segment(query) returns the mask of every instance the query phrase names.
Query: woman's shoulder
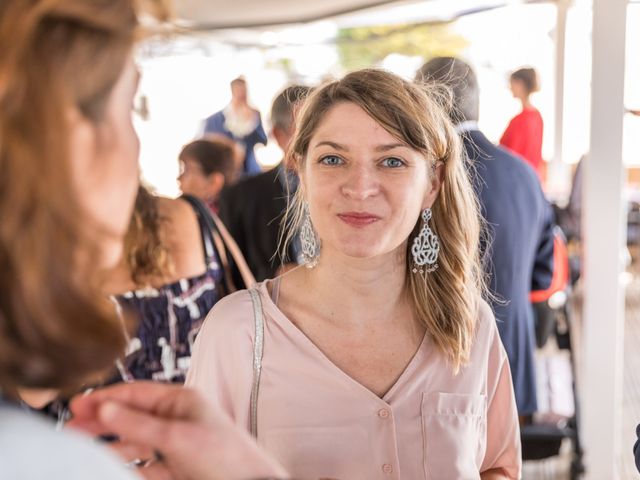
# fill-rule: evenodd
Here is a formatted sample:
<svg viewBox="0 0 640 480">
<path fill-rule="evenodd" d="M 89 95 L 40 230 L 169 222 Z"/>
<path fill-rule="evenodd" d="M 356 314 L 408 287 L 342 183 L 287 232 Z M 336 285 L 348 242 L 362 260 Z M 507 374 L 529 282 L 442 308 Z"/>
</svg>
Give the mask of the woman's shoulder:
<svg viewBox="0 0 640 480">
<path fill-rule="evenodd" d="M 130 480 L 137 479 L 117 460 L 108 451 L 104 450 L 80 434 L 73 432 L 58 432 L 47 422 L 12 407 L 0 407 L 0 465 L 2 465 L 2 474 L 9 478 L 53 478 L 80 479 L 91 478 L 95 479 Z"/>
<path fill-rule="evenodd" d="M 476 329 L 476 340 L 481 339 L 486 344 L 492 343 L 498 335 L 498 331 L 495 316 L 492 308 L 486 300 L 482 298 L 477 300 Z"/>
<path fill-rule="evenodd" d="M 217 342 L 233 338 L 244 337 L 254 338 L 255 332 L 254 307 L 253 301 L 249 290 L 240 290 L 226 296 L 217 302 L 208 314 L 199 335 L 209 340 Z M 254 288 L 261 288 L 261 283 Z"/>
<path fill-rule="evenodd" d="M 180 199 L 174 199 L 163 197 L 158 197 L 158 208 L 160 216 L 163 221 L 161 229 L 162 239 L 169 251 L 176 279 L 193 277 L 203 273 L 206 268 L 202 243 L 202 232 L 196 213 L 187 201 Z"/>
<path fill-rule="evenodd" d="M 202 388 L 207 397 L 215 398 L 222 393 L 214 388 L 219 382 L 227 383 L 229 372 L 233 371 L 234 378 L 241 378 L 245 375 L 251 375 L 253 357 L 252 353 L 255 331 L 253 304 L 249 290 L 241 290 L 225 297 L 215 304 L 207 316 L 197 336 L 193 351 L 192 360 L 186 381 L 186 385 Z"/>
<path fill-rule="evenodd" d="M 530 122 L 535 121 L 542 120 L 542 116 L 539 110 L 532 106 L 522 110 L 518 116 L 522 122 Z"/>
<path fill-rule="evenodd" d="M 172 224 L 172 226 L 178 230 L 182 227 L 197 227 L 198 223 L 196 213 L 188 202 L 179 198 L 171 198 L 159 196 L 158 195 L 157 200 L 158 209 L 161 217 Z"/>
<path fill-rule="evenodd" d="M 253 322 L 253 302 L 249 289 L 243 289 L 235 292 L 224 297 L 218 301 L 211 311 L 208 316 L 217 318 L 220 322 L 224 320 L 235 323 L 250 316 Z"/>
</svg>

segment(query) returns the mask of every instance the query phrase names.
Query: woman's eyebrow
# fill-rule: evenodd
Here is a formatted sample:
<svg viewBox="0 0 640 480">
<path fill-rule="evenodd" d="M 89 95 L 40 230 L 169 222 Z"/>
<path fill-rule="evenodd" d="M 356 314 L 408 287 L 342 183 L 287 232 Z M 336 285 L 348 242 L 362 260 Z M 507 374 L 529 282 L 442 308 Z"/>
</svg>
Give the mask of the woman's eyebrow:
<svg viewBox="0 0 640 480">
<path fill-rule="evenodd" d="M 379 145 L 374 149 L 377 151 L 383 152 L 397 148 L 407 148 L 407 145 L 400 143 L 394 143 L 390 144 L 385 144 Z"/>
<path fill-rule="evenodd" d="M 337 150 L 345 151 L 348 152 L 349 148 L 343 145 L 330 141 L 319 141 L 315 146 L 315 148 L 322 146 L 329 146 Z"/>
<path fill-rule="evenodd" d="M 329 141 L 320 141 L 313 147 L 327 146 L 331 147 L 337 150 L 345 151 L 349 152 L 349 148 L 346 146 L 335 142 Z M 392 143 L 390 144 L 383 144 L 376 146 L 374 150 L 379 152 L 383 152 L 391 150 L 397 148 L 407 148 L 407 145 L 400 143 Z"/>
</svg>

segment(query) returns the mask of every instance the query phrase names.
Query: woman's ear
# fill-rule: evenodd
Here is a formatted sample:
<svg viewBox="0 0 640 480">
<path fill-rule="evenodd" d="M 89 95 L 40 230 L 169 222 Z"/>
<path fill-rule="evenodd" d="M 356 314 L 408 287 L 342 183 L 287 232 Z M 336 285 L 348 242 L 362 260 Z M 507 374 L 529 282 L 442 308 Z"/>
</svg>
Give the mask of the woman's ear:
<svg viewBox="0 0 640 480">
<path fill-rule="evenodd" d="M 443 161 L 437 161 L 432 168 L 430 176 L 427 190 L 423 204 L 423 208 L 431 208 L 435 202 L 444 182 L 445 166 Z"/>
<path fill-rule="evenodd" d="M 223 188 L 225 184 L 225 178 L 223 174 L 219 172 L 214 172 L 207 176 L 207 197 L 213 199 L 217 198 L 219 194 Z"/>
</svg>

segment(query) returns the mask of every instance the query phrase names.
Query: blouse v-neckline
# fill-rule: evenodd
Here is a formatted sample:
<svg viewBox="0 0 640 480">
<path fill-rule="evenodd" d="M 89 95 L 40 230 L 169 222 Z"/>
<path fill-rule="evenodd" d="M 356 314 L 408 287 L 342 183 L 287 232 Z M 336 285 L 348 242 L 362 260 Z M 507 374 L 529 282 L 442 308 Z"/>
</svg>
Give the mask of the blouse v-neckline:
<svg viewBox="0 0 640 480">
<path fill-rule="evenodd" d="M 270 310 L 271 316 L 276 322 L 300 340 L 304 344 L 308 346 L 310 351 L 328 368 L 338 373 L 345 381 L 349 386 L 354 387 L 388 406 L 393 396 L 415 369 L 424 355 L 424 351 L 429 339 L 429 335 L 426 331 L 417 349 L 403 370 L 389 389 L 383 396 L 379 396 L 367 387 L 349 375 L 326 355 L 293 321 L 291 321 L 277 305 L 280 289 L 280 277 L 273 280 L 268 280 L 262 283 L 260 287 L 260 292 L 263 298 L 265 306 Z M 267 281 L 273 285 L 271 295 L 267 286 Z"/>
</svg>

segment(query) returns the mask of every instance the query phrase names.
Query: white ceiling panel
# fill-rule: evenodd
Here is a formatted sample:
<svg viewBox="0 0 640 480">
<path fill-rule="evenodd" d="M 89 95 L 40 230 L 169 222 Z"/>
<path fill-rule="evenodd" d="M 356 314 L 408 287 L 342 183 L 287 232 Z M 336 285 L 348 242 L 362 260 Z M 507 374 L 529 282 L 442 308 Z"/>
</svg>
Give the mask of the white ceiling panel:
<svg viewBox="0 0 640 480">
<path fill-rule="evenodd" d="M 310 22 L 327 18 L 340 19 L 347 23 L 355 17 L 362 18 L 362 14 L 369 15 L 379 23 L 388 23 L 397 17 L 399 21 L 427 21 L 431 19 L 435 21 L 444 21 L 463 15 L 509 4 L 524 3 L 532 0 L 314 0 L 310 1 L 302 0 L 175 0 L 177 14 L 184 25 L 199 30 L 214 30 L 218 29 L 262 27 Z"/>
</svg>

